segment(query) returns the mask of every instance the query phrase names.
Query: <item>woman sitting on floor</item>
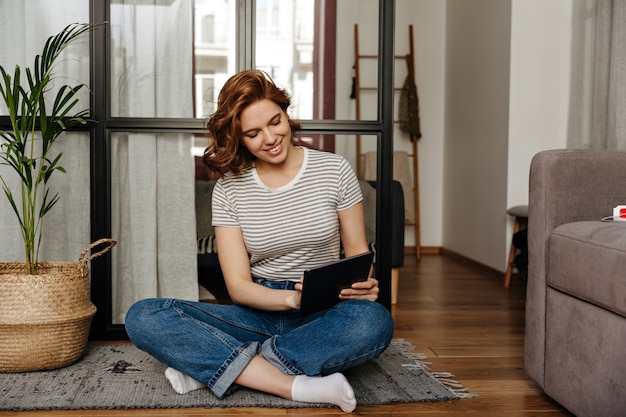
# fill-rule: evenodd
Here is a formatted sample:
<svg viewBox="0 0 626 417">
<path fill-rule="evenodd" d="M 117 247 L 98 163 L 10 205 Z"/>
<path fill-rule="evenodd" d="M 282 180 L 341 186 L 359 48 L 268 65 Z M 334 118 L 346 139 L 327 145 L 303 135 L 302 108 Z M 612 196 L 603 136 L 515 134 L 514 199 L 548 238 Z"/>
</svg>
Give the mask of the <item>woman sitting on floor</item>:
<svg viewBox="0 0 626 417">
<path fill-rule="evenodd" d="M 219 398 L 240 385 L 297 401 L 333 403 L 348 413 L 356 408 L 354 391 L 341 371 L 377 357 L 390 343 L 394 329 L 390 312 L 376 301 L 379 293 L 378 281 L 372 277 L 341 291 L 336 307 L 306 316 L 299 311 L 302 287 L 301 278 L 305 270 L 340 258 L 340 243 L 347 257 L 367 251 L 361 193 L 356 176 L 347 161 L 340 155 L 294 146 L 294 134 L 301 127 L 286 114 L 291 98 L 260 70 L 240 72 L 228 80 L 219 95 L 217 111 L 209 118 L 208 129 L 212 141 L 205 152 L 204 161 L 209 171 L 220 176 L 214 189 L 212 221 L 215 230 L 219 261 L 233 306 L 168 299 L 142 300 L 133 305 L 126 316 L 126 328 L 133 343 L 167 365 L 166 375 L 176 392 L 182 394 L 206 386 Z"/>
</svg>

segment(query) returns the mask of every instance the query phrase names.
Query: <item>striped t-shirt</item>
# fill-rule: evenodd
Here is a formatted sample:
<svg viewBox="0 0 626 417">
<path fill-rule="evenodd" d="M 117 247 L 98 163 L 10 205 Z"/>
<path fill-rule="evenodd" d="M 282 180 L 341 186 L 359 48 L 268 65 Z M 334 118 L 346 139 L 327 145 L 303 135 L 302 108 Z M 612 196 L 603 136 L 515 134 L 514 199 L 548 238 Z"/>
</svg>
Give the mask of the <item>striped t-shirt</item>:
<svg viewBox="0 0 626 417">
<path fill-rule="evenodd" d="M 250 259 L 252 277 L 274 280 L 299 280 L 305 269 L 321 265 L 340 257 L 340 238 L 337 211 L 348 209 L 363 200 L 356 176 L 348 163 L 341 155 L 304 148 L 304 157 L 301 169 L 294 179 L 280 188 L 271 189 L 263 184 L 254 168 L 250 169 L 239 175 L 228 173 L 216 183 L 212 197 L 212 226 L 241 227 Z"/>
</svg>

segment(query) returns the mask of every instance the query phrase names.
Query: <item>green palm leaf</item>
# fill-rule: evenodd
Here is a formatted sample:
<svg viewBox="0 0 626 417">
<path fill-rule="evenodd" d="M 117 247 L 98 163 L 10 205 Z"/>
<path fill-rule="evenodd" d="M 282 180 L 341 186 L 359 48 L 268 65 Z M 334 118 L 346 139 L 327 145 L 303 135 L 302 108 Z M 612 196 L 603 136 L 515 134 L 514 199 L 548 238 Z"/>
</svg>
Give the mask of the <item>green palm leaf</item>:
<svg viewBox="0 0 626 417">
<path fill-rule="evenodd" d="M 19 204 L 4 178 L 0 176 L 4 193 L 17 217 L 24 241 L 26 263 L 30 273 L 36 273 L 37 263 L 37 256 L 41 241 L 41 226 L 43 217 L 56 205 L 60 198 L 58 193 L 51 196 L 47 184 L 54 172 L 59 171 L 65 173 L 65 169 L 60 165 L 61 153 L 49 157 L 53 145 L 60 134 L 73 126 L 86 123 L 86 118 L 89 114 L 89 109 L 74 111 L 79 104 L 78 93 L 84 85 L 70 86 L 62 85 L 53 100 L 50 114 L 47 107 L 49 102 L 46 95 L 54 78 L 53 71 L 56 61 L 67 46 L 92 30 L 105 24 L 100 24 L 70 24 L 57 34 L 48 38 L 41 54 L 35 57 L 33 67 L 23 70 L 17 65 L 11 76 L 4 67 L 0 66 L 0 94 L 8 110 L 11 123 L 11 131 L 0 131 L 0 164 L 10 166 L 18 176 L 21 182 L 21 200 Z M 38 200 L 42 192 L 44 197 Z M 23 77 L 26 82 L 22 85 Z"/>
</svg>

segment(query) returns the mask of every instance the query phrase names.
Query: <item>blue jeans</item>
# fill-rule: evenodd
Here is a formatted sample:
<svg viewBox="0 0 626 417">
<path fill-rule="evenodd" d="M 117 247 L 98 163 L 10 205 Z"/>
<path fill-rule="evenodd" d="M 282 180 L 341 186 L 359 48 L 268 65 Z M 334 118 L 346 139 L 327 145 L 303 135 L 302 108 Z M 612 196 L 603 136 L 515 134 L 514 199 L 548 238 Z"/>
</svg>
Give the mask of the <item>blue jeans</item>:
<svg viewBox="0 0 626 417">
<path fill-rule="evenodd" d="M 328 310 L 308 315 L 302 315 L 296 310 L 281 312 L 268 312 L 237 305 L 222 305 L 171 299 L 147 299 L 136 302 L 129 310 L 126 317 L 126 330 L 132 342 L 140 349 L 149 353 L 161 362 L 207 385 L 219 399 L 229 392 L 235 380 L 255 355 L 259 353 L 286 374 L 327 375 L 361 364 L 380 355 L 391 341 L 394 329 L 393 319 L 387 309 L 378 303 L 359 300 L 347 300 Z M 293 288 L 290 282 L 275 283 L 271 282 L 258 282 L 269 287 Z"/>
</svg>

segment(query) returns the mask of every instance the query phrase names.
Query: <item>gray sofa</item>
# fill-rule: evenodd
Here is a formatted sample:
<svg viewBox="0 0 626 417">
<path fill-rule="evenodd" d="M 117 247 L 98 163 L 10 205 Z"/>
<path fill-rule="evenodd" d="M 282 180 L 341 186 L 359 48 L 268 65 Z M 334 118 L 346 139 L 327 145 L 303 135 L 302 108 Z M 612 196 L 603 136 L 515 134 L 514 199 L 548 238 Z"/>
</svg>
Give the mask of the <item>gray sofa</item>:
<svg viewBox="0 0 626 417">
<path fill-rule="evenodd" d="M 214 229 L 211 225 L 211 198 L 215 180 L 196 180 L 195 191 L 195 199 L 198 245 L 198 267 L 202 269 L 217 269 L 219 275 L 219 265 L 215 243 Z M 392 254 L 391 265 L 394 270 L 392 277 L 392 293 L 397 292 L 397 269 L 403 266 L 404 256 L 404 214 L 405 206 L 402 185 L 397 181 L 392 181 L 392 221 L 390 226 L 392 230 Z M 376 232 L 376 182 L 364 181 L 359 181 L 363 196 L 364 214 L 366 230 L 366 236 L 375 252 Z M 392 303 L 396 300 L 392 294 Z"/>
<path fill-rule="evenodd" d="M 526 307 L 525 367 L 528 374 L 547 394 L 578 417 L 626 417 L 626 223 L 601 221 L 603 217 L 611 216 L 613 207 L 626 204 L 626 152 L 601 150 L 551 150 L 538 153 L 532 160 L 530 173 L 529 216 L 528 230 L 529 268 Z"/>
</svg>

